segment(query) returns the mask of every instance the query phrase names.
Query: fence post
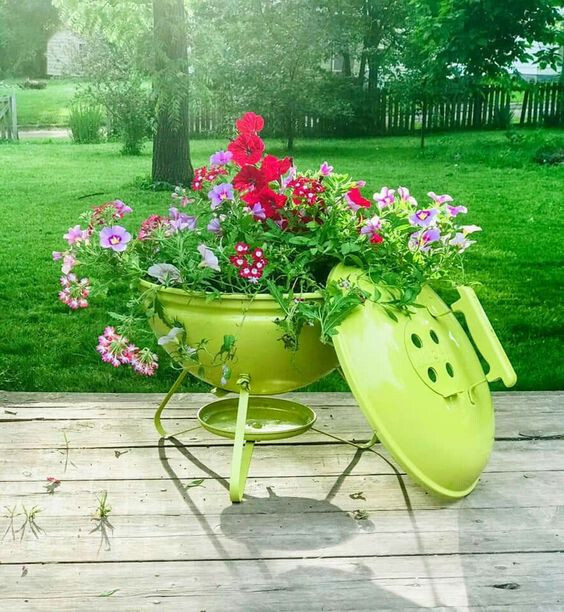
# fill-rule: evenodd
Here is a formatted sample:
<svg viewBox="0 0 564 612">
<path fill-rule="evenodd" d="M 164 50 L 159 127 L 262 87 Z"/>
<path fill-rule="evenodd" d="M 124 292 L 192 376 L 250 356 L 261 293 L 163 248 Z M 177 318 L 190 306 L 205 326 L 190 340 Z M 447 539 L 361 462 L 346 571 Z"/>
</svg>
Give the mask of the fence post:
<svg viewBox="0 0 564 612">
<path fill-rule="evenodd" d="M 10 97 L 10 101 L 11 123 L 12 123 L 11 128 L 12 133 L 11 135 L 12 139 L 17 140 L 19 139 L 18 130 L 17 118 L 16 101 L 16 96 L 12 94 Z"/>
</svg>

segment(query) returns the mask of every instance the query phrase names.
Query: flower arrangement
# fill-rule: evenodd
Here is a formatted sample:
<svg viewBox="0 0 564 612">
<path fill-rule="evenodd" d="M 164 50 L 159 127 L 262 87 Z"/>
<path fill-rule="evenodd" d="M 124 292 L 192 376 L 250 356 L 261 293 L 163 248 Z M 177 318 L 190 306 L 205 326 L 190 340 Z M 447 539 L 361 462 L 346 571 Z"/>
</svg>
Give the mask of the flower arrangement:
<svg viewBox="0 0 564 612">
<path fill-rule="evenodd" d="M 60 300 L 72 310 L 87 308 L 90 297 L 105 292 L 111 283 L 129 283 L 131 290 L 125 313 L 110 313 L 116 322 L 99 336 L 97 349 L 104 361 L 116 367 L 127 365 L 141 375 L 152 375 L 158 366 L 157 356 L 150 347 L 140 348 L 128 340 L 132 335 L 145 333 L 147 319 L 158 309 L 158 289 L 166 286 L 206 295 L 209 300 L 220 299 L 223 294 L 242 294 L 250 300 L 259 293 L 269 293 L 279 302 L 283 315 L 273 321 L 280 326 L 281 340 L 289 350 L 296 349 L 303 325 L 320 325 L 321 339 L 328 343 L 342 319 L 364 299 L 379 301 L 393 316 L 393 308 L 410 309 L 424 283 L 442 280 L 453 281 L 462 269 L 461 254 L 474 243 L 472 234 L 480 230 L 479 226 L 458 224 L 468 209 L 454 204 L 451 196 L 428 192 L 429 201 L 421 206 L 404 186 L 393 190 L 385 186 L 370 198 L 363 194 L 364 182 L 338 173 L 326 161 L 315 171 L 300 172 L 289 157 L 280 158 L 264 153 L 265 145 L 259 134 L 265 125 L 262 117 L 250 112 L 236 121 L 236 135 L 227 148 L 212 155 L 208 165 L 196 169 L 191 189 L 175 188 L 167 214 L 152 214 L 136 229 L 126 229 L 126 217 L 133 210 L 119 199 L 96 207 L 81 216 L 81 223 L 69 229 L 64 238 L 68 245 L 65 251 L 52 253 L 62 268 Z M 379 286 L 388 290 L 370 295 L 354 286 L 337 286 L 327 281 L 330 270 L 339 262 L 360 268 Z M 157 343 L 178 341 L 185 353 L 196 357 L 205 343 L 186 347 L 186 332 L 170 322 L 171 331 Z M 233 355 L 233 339 L 227 339 L 220 353 L 226 361 Z M 300 295 L 315 292 L 323 298 L 314 303 L 301 299 Z M 140 280 L 152 281 L 151 289 L 139 292 Z M 77 273 L 82 269 L 92 273 L 95 283 Z"/>
</svg>

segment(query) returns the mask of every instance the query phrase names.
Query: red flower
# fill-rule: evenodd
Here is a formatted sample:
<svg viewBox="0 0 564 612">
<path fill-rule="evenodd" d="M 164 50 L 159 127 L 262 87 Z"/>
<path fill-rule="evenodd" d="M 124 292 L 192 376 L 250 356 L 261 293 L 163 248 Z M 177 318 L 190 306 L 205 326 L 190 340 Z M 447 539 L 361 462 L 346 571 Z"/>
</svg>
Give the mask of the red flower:
<svg viewBox="0 0 564 612">
<path fill-rule="evenodd" d="M 264 125 L 264 121 L 263 117 L 252 112 L 247 112 L 239 119 L 235 123 L 237 130 L 239 134 L 255 134 L 259 132 L 263 129 Z"/>
<path fill-rule="evenodd" d="M 267 187 L 266 187 L 258 191 L 249 192 L 241 198 L 251 206 L 257 203 L 261 205 L 267 218 L 277 219 L 279 216 L 278 210 L 284 207 L 286 203 L 286 196 L 277 193 Z"/>
<path fill-rule="evenodd" d="M 242 191 L 259 190 L 266 186 L 266 182 L 263 172 L 254 166 L 252 165 L 245 165 L 233 179 L 233 185 L 235 189 Z"/>
<path fill-rule="evenodd" d="M 227 174 L 227 172 L 224 168 L 217 166 L 211 166 L 209 170 L 206 166 L 205 166 L 194 169 L 194 177 L 191 185 L 191 189 L 195 191 L 202 190 L 204 182 L 211 182 L 215 180 L 218 176 Z"/>
<path fill-rule="evenodd" d="M 242 133 L 234 141 L 230 142 L 227 148 L 233 154 L 233 160 L 237 165 L 242 166 L 249 164 L 254 164 L 260 160 L 265 147 L 264 142 L 256 134 L 250 133 Z"/>
<path fill-rule="evenodd" d="M 251 255 L 255 261 L 263 258 L 264 253 L 263 249 L 257 247 L 252 251 Z"/>
<path fill-rule="evenodd" d="M 149 239 L 156 230 L 161 227 L 168 227 L 170 224 L 170 220 L 166 217 L 161 216 L 157 215 L 152 215 L 145 219 L 142 223 L 138 235 L 138 240 L 144 240 Z"/>
<path fill-rule="evenodd" d="M 283 159 L 279 159 L 271 155 L 266 155 L 262 161 L 261 166 L 261 171 L 264 176 L 266 182 L 276 181 L 280 179 L 280 177 L 288 171 L 292 164 L 292 158 L 286 157 Z"/>
<path fill-rule="evenodd" d="M 241 255 L 246 254 L 249 250 L 249 245 L 243 242 L 237 242 L 235 246 L 235 250 L 237 253 Z"/>
<path fill-rule="evenodd" d="M 379 244 L 383 242 L 383 237 L 379 234 L 374 232 L 370 240 L 370 242 L 373 244 Z"/>
<path fill-rule="evenodd" d="M 240 268 L 247 263 L 246 259 L 244 257 L 240 256 L 232 256 L 229 258 L 232 264 L 238 268 Z"/>
<path fill-rule="evenodd" d="M 367 208 L 371 206 L 371 202 L 362 196 L 361 192 L 357 187 L 348 191 L 345 195 L 345 199 L 350 208 L 355 211 L 362 207 Z"/>
<path fill-rule="evenodd" d="M 266 266 L 268 263 L 267 259 L 261 258 L 260 259 L 256 259 L 254 262 L 254 267 L 258 268 L 259 270 L 263 270 Z"/>
<path fill-rule="evenodd" d="M 292 189 L 293 197 L 293 201 L 296 205 L 303 204 L 312 205 L 318 203 L 324 204 L 323 202 L 318 196 L 318 194 L 323 193 L 325 189 L 321 182 L 315 179 L 303 176 L 299 176 L 288 183 L 288 187 Z"/>
<path fill-rule="evenodd" d="M 240 270 L 239 275 L 243 278 L 250 278 L 251 274 L 251 269 L 249 265 L 244 265 Z"/>
</svg>

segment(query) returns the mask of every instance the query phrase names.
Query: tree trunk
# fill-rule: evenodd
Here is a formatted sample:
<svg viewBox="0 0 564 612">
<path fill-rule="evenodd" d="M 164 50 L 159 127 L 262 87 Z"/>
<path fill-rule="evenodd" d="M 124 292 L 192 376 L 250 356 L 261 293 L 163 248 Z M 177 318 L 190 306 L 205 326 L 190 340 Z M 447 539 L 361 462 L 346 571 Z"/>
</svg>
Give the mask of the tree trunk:
<svg viewBox="0 0 564 612">
<path fill-rule="evenodd" d="M 294 117 L 292 111 L 288 111 L 286 118 L 286 127 L 287 145 L 287 149 L 290 153 L 294 151 L 294 138 L 295 134 L 294 127 Z"/>
<path fill-rule="evenodd" d="M 422 120 L 420 138 L 420 145 L 421 149 L 425 149 L 425 141 L 427 122 L 427 102 L 426 97 L 423 97 L 422 106 L 421 105 L 422 111 Z"/>
<path fill-rule="evenodd" d="M 153 0 L 154 37 L 155 47 L 155 70 L 154 87 L 157 99 L 156 118 L 156 128 L 153 139 L 152 182 L 165 182 L 174 185 L 188 185 L 193 180 L 193 170 L 189 155 L 188 88 L 188 64 L 186 18 L 183 0 Z"/>
<path fill-rule="evenodd" d="M 351 64 L 351 56 L 349 51 L 348 50 L 344 50 L 342 51 L 343 61 L 343 68 L 342 73 L 344 77 L 350 77 L 352 73 Z"/>
</svg>

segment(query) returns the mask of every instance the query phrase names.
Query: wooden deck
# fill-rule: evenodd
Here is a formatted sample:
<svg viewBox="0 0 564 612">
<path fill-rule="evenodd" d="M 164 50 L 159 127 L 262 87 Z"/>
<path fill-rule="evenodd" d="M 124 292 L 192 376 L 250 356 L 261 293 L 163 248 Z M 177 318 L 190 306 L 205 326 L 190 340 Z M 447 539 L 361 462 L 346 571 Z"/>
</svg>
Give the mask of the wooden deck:
<svg viewBox="0 0 564 612">
<path fill-rule="evenodd" d="M 564 495 L 564 393 L 496 394 L 497 440 L 492 458 L 474 494 L 453 504 L 437 500 L 394 470 L 381 446 L 365 453 L 313 433 L 273 444 L 259 444 L 255 451 L 244 504 L 231 505 L 226 488 L 230 465 L 230 443 L 198 429 L 171 441 L 159 442 L 151 420 L 159 395 L 117 395 L 0 393 L 0 550 L 0 610 L 140 610 L 151 609 L 191 611 L 258 610 L 278 611 L 415 609 L 419 608 L 494 609 L 513 611 L 564 609 L 564 561 L 562 535 Z M 292 394 L 315 407 L 319 428 L 364 441 L 370 431 L 350 394 Z M 205 395 L 181 395 L 172 400 L 167 427 L 180 429 L 196 425 L 194 409 L 212 398 Z M 112 510 L 105 520 L 92 520 L 103 491 Z M 60 478 L 61 484 L 49 495 L 46 477 Z M 41 510 L 26 523 L 25 514 L 35 506 Z"/>
</svg>

